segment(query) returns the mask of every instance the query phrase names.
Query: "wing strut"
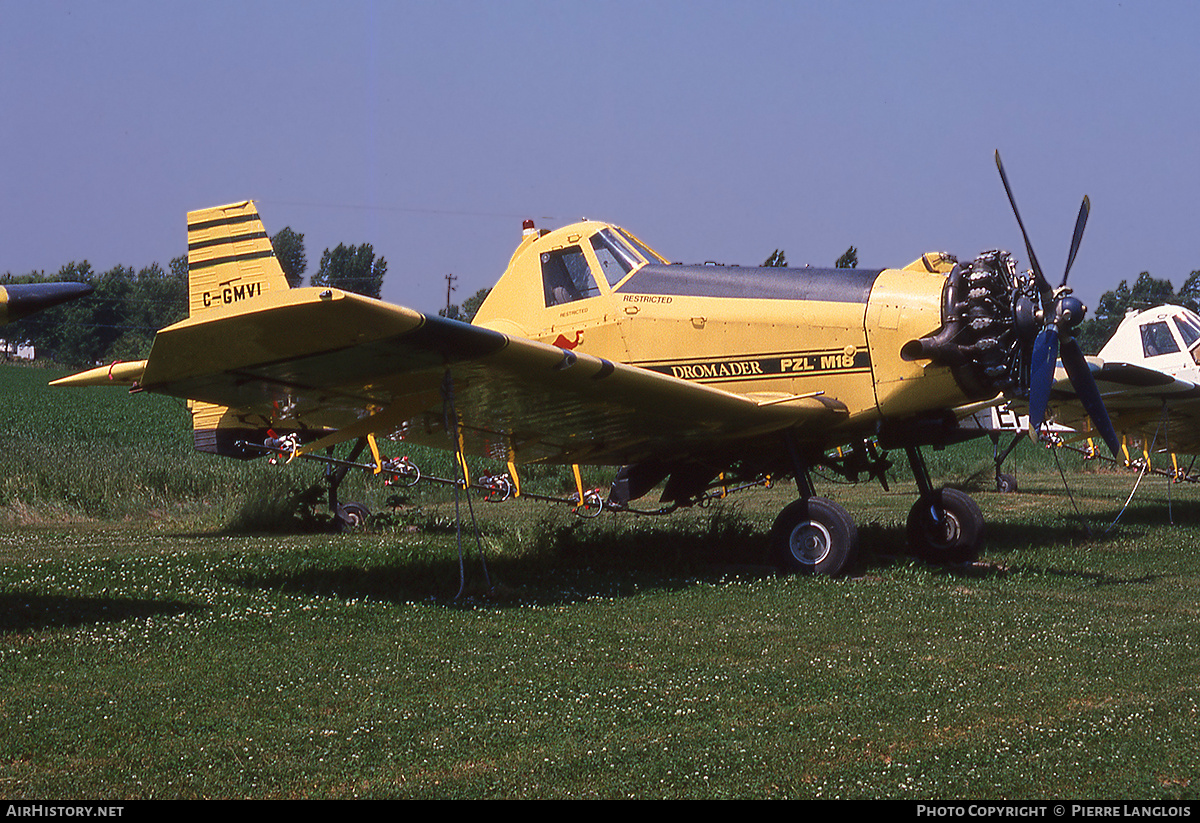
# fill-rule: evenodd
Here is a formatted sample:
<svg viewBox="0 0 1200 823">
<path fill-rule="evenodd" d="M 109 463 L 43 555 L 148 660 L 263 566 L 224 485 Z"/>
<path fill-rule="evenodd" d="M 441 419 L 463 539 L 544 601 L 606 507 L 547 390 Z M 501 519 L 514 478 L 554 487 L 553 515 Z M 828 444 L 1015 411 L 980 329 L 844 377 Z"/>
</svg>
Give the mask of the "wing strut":
<svg viewBox="0 0 1200 823">
<path fill-rule="evenodd" d="M 471 499 L 469 476 L 465 455 L 463 449 L 462 429 L 454 404 L 454 383 L 451 371 L 448 367 L 444 374 L 441 389 L 443 404 L 443 419 L 447 432 L 454 432 L 455 456 L 461 475 L 461 487 L 455 483 L 455 494 L 456 539 L 457 543 L 460 575 L 460 588 L 454 599 L 460 599 L 466 588 L 466 576 L 462 542 L 462 522 L 460 506 L 460 491 L 465 492 L 486 589 L 490 591 L 492 587 L 482 546 L 481 538 Z"/>
</svg>

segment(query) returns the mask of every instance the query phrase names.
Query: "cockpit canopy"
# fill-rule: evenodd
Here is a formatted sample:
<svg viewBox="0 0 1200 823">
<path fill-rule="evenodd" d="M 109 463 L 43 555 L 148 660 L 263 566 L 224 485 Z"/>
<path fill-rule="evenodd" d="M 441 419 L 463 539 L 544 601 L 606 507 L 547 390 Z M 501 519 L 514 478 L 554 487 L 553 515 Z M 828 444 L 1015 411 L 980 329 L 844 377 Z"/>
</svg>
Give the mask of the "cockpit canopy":
<svg viewBox="0 0 1200 823">
<path fill-rule="evenodd" d="M 1200 364 L 1200 316 L 1188 309 L 1176 306 L 1161 306 L 1126 318 L 1118 332 L 1099 354 L 1103 360 L 1124 360 L 1139 347 L 1143 357 L 1151 361 L 1169 355 L 1179 356 L 1187 352 L 1193 364 Z"/>
<path fill-rule="evenodd" d="M 631 235 L 618 227 L 604 225 L 585 239 L 592 252 L 596 264 L 592 265 L 584 251 L 584 237 L 576 237 L 577 243 L 541 253 L 540 260 L 545 306 L 550 307 L 601 294 L 599 282 L 603 281 L 610 289 L 614 289 L 638 268 L 648 263 L 665 263 L 666 261 Z"/>
<path fill-rule="evenodd" d="M 537 229 L 527 220 L 522 241 L 512 256 L 506 270 L 477 312 L 473 322 L 506 333 L 537 337 L 562 320 L 564 306 L 597 297 L 610 297 L 617 288 L 648 265 L 670 265 L 668 261 L 629 232 L 613 224 L 596 221 L 584 221 L 548 231 Z M 530 305 L 540 291 L 543 303 Z M 571 317 L 586 315 L 571 308 Z"/>
</svg>

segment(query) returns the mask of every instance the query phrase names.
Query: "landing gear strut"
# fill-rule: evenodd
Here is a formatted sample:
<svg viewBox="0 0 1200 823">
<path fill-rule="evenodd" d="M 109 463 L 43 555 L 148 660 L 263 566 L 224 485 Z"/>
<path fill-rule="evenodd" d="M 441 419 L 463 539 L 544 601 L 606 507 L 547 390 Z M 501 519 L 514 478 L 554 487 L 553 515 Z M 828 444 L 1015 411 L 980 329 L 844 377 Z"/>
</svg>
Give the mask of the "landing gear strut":
<svg viewBox="0 0 1200 823">
<path fill-rule="evenodd" d="M 359 438 L 344 464 L 336 465 L 326 464 L 326 479 L 329 485 L 328 496 L 329 511 L 334 515 L 334 527 L 336 531 L 352 530 L 366 525 L 370 512 L 363 504 L 355 502 L 339 503 L 338 490 L 351 465 L 367 445 L 367 438 Z"/>
<path fill-rule="evenodd" d="M 1024 437 L 1024 433 L 1018 431 L 1006 449 L 1001 453 L 999 447 L 1000 436 L 998 432 L 991 435 L 994 449 L 994 455 L 996 490 L 1001 493 L 1012 493 L 1017 491 L 1017 481 L 1014 475 L 1001 472 L 1002 464 Z"/>
</svg>

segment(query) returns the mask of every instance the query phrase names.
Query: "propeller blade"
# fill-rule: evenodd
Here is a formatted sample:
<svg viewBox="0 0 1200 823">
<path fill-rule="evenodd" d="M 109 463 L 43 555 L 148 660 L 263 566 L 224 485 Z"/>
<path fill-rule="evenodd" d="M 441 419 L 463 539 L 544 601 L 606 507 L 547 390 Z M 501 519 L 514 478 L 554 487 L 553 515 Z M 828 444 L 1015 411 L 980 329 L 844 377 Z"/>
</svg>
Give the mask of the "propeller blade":
<svg viewBox="0 0 1200 823">
<path fill-rule="evenodd" d="M 1062 360 L 1072 385 L 1089 417 L 1104 440 L 1115 458 L 1120 460 L 1120 442 L 1106 409 L 1090 368 L 1077 342 L 1071 337 L 1064 341 L 1062 348 Z"/>
<path fill-rule="evenodd" d="M 1029 416 L 1031 435 L 1039 429 L 1044 421 L 1058 355 L 1059 344 L 1057 328 L 1052 325 L 1047 325 L 1037 334 L 1032 351 L 1029 398 L 1030 410 Z"/>
<path fill-rule="evenodd" d="M 1006 193 L 1024 239 L 1031 266 L 1037 282 L 1037 287 L 1042 298 L 1044 312 L 1049 313 L 1051 309 L 1052 291 L 1042 271 L 1032 247 L 1031 242 L 1022 221 L 998 151 L 996 150 L 995 159 Z"/>
<path fill-rule="evenodd" d="M 1090 199 L 1085 195 L 1082 202 L 1076 225 L 1064 274 L 1060 288 L 1065 287 L 1069 273 L 1079 248 L 1084 230 L 1090 210 Z"/>
</svg>

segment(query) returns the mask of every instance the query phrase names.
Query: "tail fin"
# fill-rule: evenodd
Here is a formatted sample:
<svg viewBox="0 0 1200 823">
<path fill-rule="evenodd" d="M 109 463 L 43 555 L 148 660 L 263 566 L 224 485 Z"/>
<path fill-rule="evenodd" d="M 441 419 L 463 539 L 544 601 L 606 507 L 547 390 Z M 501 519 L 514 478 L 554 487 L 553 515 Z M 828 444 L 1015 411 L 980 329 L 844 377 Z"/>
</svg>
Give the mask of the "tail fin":
<svg viewBox="0 0 1200 823">
<path fill-rule="evenodd" d="M 287 290 L 289 286 L 253 201 L 239 203 L 188 212 L 188 256 L 190 315 L 194 316 L 209 309 L 228 306 L 273 290 Z"/>
</svg>

